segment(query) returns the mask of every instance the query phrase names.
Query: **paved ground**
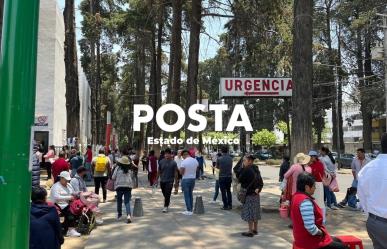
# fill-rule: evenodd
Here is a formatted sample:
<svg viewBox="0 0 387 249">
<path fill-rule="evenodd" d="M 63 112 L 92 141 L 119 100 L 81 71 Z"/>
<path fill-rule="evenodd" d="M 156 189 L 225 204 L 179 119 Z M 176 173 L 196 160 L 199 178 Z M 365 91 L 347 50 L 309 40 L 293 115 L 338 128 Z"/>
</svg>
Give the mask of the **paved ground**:
<svg viewBox="0 0 387 249">
<path fill-rule="evenodd" d="M 273 249 L 282 248 L 291 248 L 292 236 L 291 230 L 287 228 L 288 222 L 281 219 L 277 212 L 279 195 L 278 184 L 278 168 L 269 166 L 260 166 L 265 185 L 261 198 L 261 202 L 263 210 L 262 219 L 259 225 L 259 235 L 252 238 L 245 238 L 240 236 L 241 232 L 245 231 L 247 225 L 240 218 L 238 207 L 231 211 L 222 211 L 219 204 L 209 204 L 213 192 L 214 180 L 208 171 L 208 179 L 196 182 L 194 196 L 201 195 L 203 197 L 206 214 L 187 217 L 181 214 L 184 209 L 183 197 L 181 193 L 176 196 L 172 196 L 170 213 L 162 214 L 163 199 L 160 189 L 155 194 L 147 185 L 144 174 L 140 174 L 140 188 L 133 191 L 132 208 L 135 197 L 142 197 L 145 215 L 134 219 L 132 224 L 127 224 L 115 221 L 116 211 L 116 205 L 113 192 L 109 192 L 108 202 L 100 205 L 104 213 L 105 224 L 92 231 L 91 236 L 84 236 L 80 238 L 66 238 L 63 249 L 97 249 L 108 248 L 112 249 L 119 248 L 206 248 L 246 248 L 250 249 L 269 248 Z M 365 222 L 366 218 L 362 213 L 346 210 L 328 211 L 328 230 L 333 234 L 352 234 L 362 238 L 366 249 L 371 249 L 372 245 L 365 230 Z M 339 182 L 342 182 L 341 190 L 345 190 L 347 182 L 351 182 L 351 175 L 347 172 L 339 175 Z M 338 193 L 339 200 L 345 193 Z M 236 200 L 233 205 L 237 207 Z"/>
</svg>

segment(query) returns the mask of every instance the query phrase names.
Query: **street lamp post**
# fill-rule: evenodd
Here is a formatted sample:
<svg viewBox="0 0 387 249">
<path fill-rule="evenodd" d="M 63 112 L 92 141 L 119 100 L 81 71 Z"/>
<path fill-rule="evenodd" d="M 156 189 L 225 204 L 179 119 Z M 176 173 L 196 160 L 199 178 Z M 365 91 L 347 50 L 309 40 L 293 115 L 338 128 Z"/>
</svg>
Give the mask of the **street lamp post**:
<svg viewBox="0 0 387 249">
<path fill-rule="evenodd" d="M 0 249 L 29 249 L 30 198 L 31 188 L 31 164 L 30 160 L 32 128 L 34 117 L 35 101 L 36 71 L 39 0 L 4 0 L 4 8 L 2 38 L 0 57 L 0 112 L 2 116 L 0 124 L 0 212 L 1 216 L 0 229 L 1 238 Z"/>
</svg>

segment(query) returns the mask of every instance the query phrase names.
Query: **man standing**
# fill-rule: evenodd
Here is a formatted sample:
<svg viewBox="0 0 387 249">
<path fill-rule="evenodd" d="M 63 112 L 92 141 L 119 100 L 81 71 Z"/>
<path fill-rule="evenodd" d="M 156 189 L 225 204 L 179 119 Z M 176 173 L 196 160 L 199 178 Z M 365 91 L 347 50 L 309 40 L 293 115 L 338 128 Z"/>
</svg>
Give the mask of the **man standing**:
<svg viewBox="0 0 387 249">
<path fill-rule="evenodd" d="M 353 208 L 357 208 L 356 203 L 357 205 L 357 200 L 356 196 L 358 189 L 358 180 L 357 178 L 359 173 L 361 169 L 371 161 L 370 159 L 365 157 L 365 151 L 363 148 L 359 148 L 358 150 L 357 148 L 357 157 L 352 161 L 351 165 L 353 177 L 354 179 L 351 187 L 347 189 L 347 192 L 345 198 L 337 205 L 341 208 L 344 208 L 348 202 L 348 206 L 352 207 Z"/>
<path fill-rule="evenodd" d="M 195 184 L 196 175 L 196 171 L 198 166 L 198 164 L 197 160 L 191 157 L 188 150 L 183 150 L 182 153 L 183 160 L 181 164 L 181 166 L 179 170 L 182 176 L 182 190 L 184 194 L 184 196 L 186 207 L 187 210 L 183 212 L 184 215 L 188 215 L 189 216 L 193 214 L 193 191 Z"/>
<path fill-rule="evenodd" d="M 227 147 L 223 147 L 221 151 L 222 151 L 222 155 L 217 159 L 217 164 L 216 166 L 219 170 L 219 184 L 222 196 L 223 205 L 222 210 L 231 210 L 232 208 L 232 196 L 231 192 L 232 174 L 232 164 L 233 164 L 231 156 L 228 153 L 228 149 Z"/>
<path fill-rule="evenodd" d="M 102 187 L 103 195 L 103 200 L 104 204 L 106 202 L 107 194 L 106 185 L 108 177 L 111 173 L 110 162 L 108 158 L 104 153 L 105 153 L 103 148 L 101 148 L 97 157 L 93 158 L 92 163 L 92 167 L 94 178 L 95 188 L 95 192 L 98 196 L 100 187 Z"/>
<path fill-rule="evenodd" d="M 59 179 L 58 177 L 61 172 L 64 171 L 69 171 L 69 165 L 67 161 L 65 159 L 65 153 L 66 152 L 62 151 L 59 153 L 59 157 L 52 165 L 52 172 L 53 180 L 55 183 L 60 180 Z"/>
<path fill-rule="evenodd" d="M 177 165 L 178 171 L 175 177 L 175 181 L 174 186 L 175 189 L 174 194 L 176 195 L 178 194 L 179 184 L 182 177 L 179 171 L 181 164 L 183 160 L 182 155 L 182 150 L 178 150 L 178 152 L 176 156 L 174 157 L 174 161 L 175 161 Z"/>
<path fill-rule="evenodd" d="M 177 173 L 177 165 L 175 161 L 173 160 L 173 156 L 170 149 L 168 147 L 165 151 L 165 158 L 160 161 L 159 164 L 158 174 L 160 179 L 160 185 L 164 198 L 164 206 L 163 213 L 167 213 L 170 202 L 170 199 L 174 181 Z"/>
<path fill-rule="evenodd" d="M 374 249 L 387 249 L 387 238 L 386 234 L 387 228 L 387 198 L 386 200 L 387 185 L 387 133 L 384 133 L 381 138 L 381 153 L 372 161 L 362 168 L 358 174 L 358 194 L 362 208 L 365 212 L 369 214 L 366 226 L 369 235 L 373 243 Z"/>
</svg>

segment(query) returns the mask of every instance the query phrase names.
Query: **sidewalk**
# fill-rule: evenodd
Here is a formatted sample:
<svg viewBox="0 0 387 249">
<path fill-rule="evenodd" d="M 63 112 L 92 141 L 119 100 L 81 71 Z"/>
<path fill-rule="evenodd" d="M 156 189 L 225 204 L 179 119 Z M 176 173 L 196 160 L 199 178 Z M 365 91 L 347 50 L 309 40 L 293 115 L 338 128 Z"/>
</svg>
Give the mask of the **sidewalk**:
<svg viewBox="0 0 387 249">
<path fill-rule="evenodd" d="M 276 249 L 285 248 L 291 248 L 291 244 L 285 240 L 274 235 L 272 235 L 272 231 L 265 228 L 259 228 L 259 235 L 252 238 L 241 237 L 240 233 L 246 230 L 247 224 L 240 219 L 239 213 L 232 211 L 222 211 L 219 204 L 209 204 L 213 191 L 211 180 L 205 180 L 197 181 L 195 187 L 194 196 L 202 195 L 206 213 L 202 215 L 185 216 L 180 213 L 184 210 L 184 203 L 182 193 L 172 196 L 170 212 L 166 214 L 161 213 L 163 205 L 163 199 L 160 189 L 153 195 L 151 189 L 147 187 L 146 178 L 144 174 L 140 173 L 140 188 L 134 190 L 132 200 L 132 206 L 135 197 L 141 197 L 144 209 L 144 217 L 134 218 L 132 224 L 126 224 L 122 221 L 118 222 L 115 220 L 116 212 L 116 202 L 110 202 L 101 205 L 102 209 L 105 213 L 104 218 L 105 224 L 93 231 L 86 243 L 86 249 L 97 249 L 108 248 L 112 249 L 131 248 L 161 248 L 165 249 L 176 248 L 249 248 L 259 249 L 268 248 Z M 114 193 L 111 192 L 108 199 L 113 199 Z M 263 214 L 263 221 L 267 220 L 267 215 Z"/>
<path fill-rule="evenodd" d="M 161 248 L 165 249 L 180 248 L 235 248 L 268 249 L 291 248 L 292 231 L 286 226 L 290 223 L 280 218 L 278 212 L 279 189 L 277 179 L 264 178 L 265 185 L 261 195 L 262 219 L 259 223 L 259 235 L 252 238 L 241 237 L 240 233 L 246 230 L 247 224 L 241 220 L 237 200 L 233 199 L 234 209 L 230 211 L 220 210 L 221 194 L 218 198 L 219 204 L 210 204 L 214 189 L 214 180 L 207 166 L 207 179 L 196 181 L 194 196 L 202 195 L 205 209 L 205 215 L 184 216 L 180 213 L 184 210 L 184 200 L 181 192 L 177 195 L 172 195 L 170 213 L 162 214 L 163 198 L 160 188 L 153 194 L 147 183 L 145 174 L 139 173 L 140 188 L 133 190 L 131 204 L 132 208 L 136 197 L 142 198 L 144 210 L 144 217 L 134 217 L 131 224 L 116 221 L 116 203 L 114 199 L 114 192 L 108 192 L 108 202 L 99 204 L 104 214 L 104 224 L 94 229 L 90 235 L 79 238 L 66 238 L 62 249 L 98 249 L 107 248 L 111 249 L 136 248 Z M 365 228 L 365 222 L 366 218 L 362 213 L 345 210 L 334 211 L 328 210 L 328 230 L 331 234 L 344 235 L 351 234 L 361 238 L 365 249 L 373 248 Z M 261 171 L 264 177 L 266 167 L 261 167 Z"/>
</svg>

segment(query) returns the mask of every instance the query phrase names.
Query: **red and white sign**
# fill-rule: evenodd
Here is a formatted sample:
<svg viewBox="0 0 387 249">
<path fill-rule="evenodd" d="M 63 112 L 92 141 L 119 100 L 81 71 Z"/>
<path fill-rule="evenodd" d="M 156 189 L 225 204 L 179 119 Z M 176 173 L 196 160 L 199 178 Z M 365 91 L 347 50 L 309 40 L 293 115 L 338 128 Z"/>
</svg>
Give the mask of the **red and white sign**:
<svg viewBox="0 0 387 249">
<path fill-rule="evenodd" d="M 292 95 L 293 82 L 291 78 L 221 78 L 220 83 L 219 92 L 220 98 L 225 97 L 291 97 Z"/>
</svg>

